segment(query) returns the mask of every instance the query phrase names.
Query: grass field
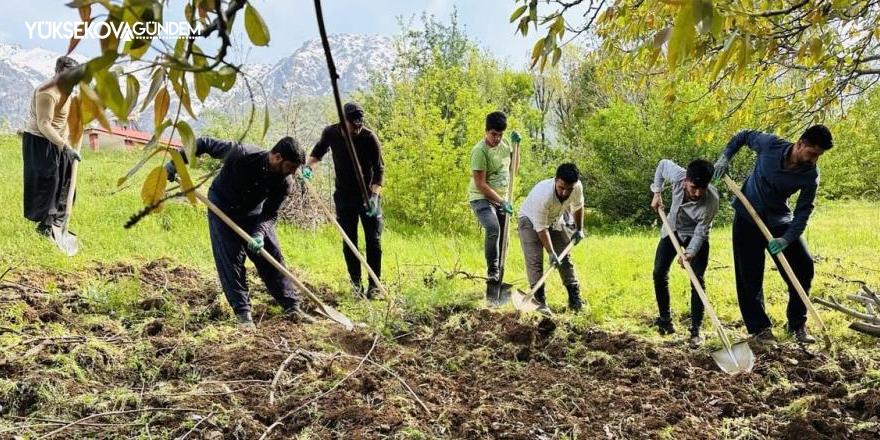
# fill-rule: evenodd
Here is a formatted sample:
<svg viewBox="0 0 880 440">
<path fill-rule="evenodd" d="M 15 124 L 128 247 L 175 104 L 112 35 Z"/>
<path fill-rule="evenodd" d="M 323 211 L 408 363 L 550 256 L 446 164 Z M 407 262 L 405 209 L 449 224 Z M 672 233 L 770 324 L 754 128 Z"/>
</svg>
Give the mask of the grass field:
<svg viewBox="0 0 880 440">
<path fill-rule="evenodd" d="M 131 229 L 123 229 L 124 222 L 140 208 L 139 185 L 145 171 L 135 177 L 133 186 L 117 191 L 116 180 L 140 157 L 136 154 L 85 152 L 80 173 L 78 198 L 70 228 L 79 234 L 82 251 L 74 258 L 65 257 L 47 241 L 37 238 L 32 224 L 21 216 L 21 165 L 20 142 L 17 137 L 0 138 L 0 173 L 5 183 L 0 189 L 0 242 L 2 266 L 48 267 L 75 272 L 96 263 L 128 262 L 137 264 L 164 257 L 210 275 L 214 272 L 203 207 L 169 202 L 162 213 L 150 216 Z M 584 313 L 571 318 L 576 325 L 598 325 L 610 330 L 622 330 L 649 335 L 653 332 L 645 325 L 656 313 L 651 278 L 654 250 L 658 236 L 655 230 L 638 229 L 622 231 L 611 228 L 593 228 L 584 243 L 573 251 L 587 307 Z M 481 238 L 477 235 L 448 235 L 397 224 L 391 211 L 383 238 L 385 283 L 410 311 L 423 311 L 449 303 L 479 306 L 484 284 L 461 276 L 448 277 L 454 270 L 479 275 L 483 274 Z M 842 295 L 856 291 L 857 285 L 844 280 L 863 280 L 876 287 L 880 284 L 880 205 L 856 201 L 819 201 L 805 237 L 817 262 L 813 296 Z M 330 225 L 314 232 L 283 224 L 278 229 L 287 262 L 308 281 L 342 291 L 347 282 L 338 234 Z M 735 297 L 729 226 L 713 229 L 711 262 L 707 276 L 708 290 L 724 324 L 742 324 Z M 778 273 L 768 267 L 765 285 L 770 313 L 778 327 L 783 324 L 787 293 Z M 819 309 L 835 337 L 858 345 L 875 343 L 846 329 L 847 319 L 838 313 Z M 674 266 L 671 276 L 674 314 L 686 317 L 688 308 L 688 285 L 685 273 Z M 516 238 L 512 239 L 507 278 L 519 287 L 526 288 L 521 252 Z M 550 277 L 548 300 L 554 309 L 563 310 L 566 296 L 557 276 Z M 358 318 L 368 312 L 359 302 L 347 301 L 341 307 Z M 460 220 L 475 224 L 471 217 Z M 267 296 L 255 295 L 257 301 Z"/>
</svg>

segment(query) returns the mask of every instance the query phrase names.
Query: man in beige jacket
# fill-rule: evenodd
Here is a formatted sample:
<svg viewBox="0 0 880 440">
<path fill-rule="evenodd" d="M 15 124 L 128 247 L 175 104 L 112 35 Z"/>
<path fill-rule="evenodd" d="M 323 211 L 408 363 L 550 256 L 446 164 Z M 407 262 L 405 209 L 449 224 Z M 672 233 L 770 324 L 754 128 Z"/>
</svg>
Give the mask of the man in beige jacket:
<svg viewBox="0 0 880 440">
<path fill-rule="evenodd" d="M 69 96 L 56 86 L 58 76 L 69 69 L 76 67 L 79 63 L 70 57 L 62 56 L 56 60 L 55 77 L 35 89 L 30 107 L 30 117 L 22 138 L 22 150 L 24 174 L 23 197 L 24 217 L 37 223 L 37 232 L 47 237 L 51 236 L 51 226 L 60 226 L 66 218 L 68 209 L 66 204 L 70 183 L 72 165 L 74 160 L 81 160 L 79 153 L 69 145 L 68 136 L 69 131 L 67 119 L 70 105 Z"/>
</svg>

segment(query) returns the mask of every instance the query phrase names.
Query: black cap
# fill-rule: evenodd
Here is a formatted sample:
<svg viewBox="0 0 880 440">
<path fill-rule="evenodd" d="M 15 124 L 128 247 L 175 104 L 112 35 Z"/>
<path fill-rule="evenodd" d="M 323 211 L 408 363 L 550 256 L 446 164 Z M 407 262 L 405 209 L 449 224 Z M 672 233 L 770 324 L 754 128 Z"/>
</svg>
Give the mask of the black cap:
<svg viewBox="0 0 880 440">
<path fill-rule="evenodd" d="M 356 125 L 362 125 L 363 123 L 365 113 L 363 108 L 360 104 L 353 102 L 349 102 L 344 105 L 343 109 L 346 119 L 350 122 Z"/>
</svg>

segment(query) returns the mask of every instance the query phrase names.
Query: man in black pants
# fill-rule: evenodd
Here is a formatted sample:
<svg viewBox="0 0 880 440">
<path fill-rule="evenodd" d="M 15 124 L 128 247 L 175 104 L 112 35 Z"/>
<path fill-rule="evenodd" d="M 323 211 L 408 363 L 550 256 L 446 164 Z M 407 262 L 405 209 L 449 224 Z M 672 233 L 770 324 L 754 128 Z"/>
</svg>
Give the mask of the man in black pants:
<svg viewBox="0 0 880 440">
<path fill-rule="evenodd" d="M 669 160 L 663 159 L 658 165 L 651 188 L 654 194 L 651 206 L 656 212 L 663 207 L 662 192 L 666 181 L 672 185 L 672 204 L 668 213 L 668 220 L 684 251 L 684 259 L 690 263 L 702 287 L 705 288 L 704 276 L 708 263 L 710 246 L 709 235 L 713 220 L 719 208 L 719 197 L 716 189 L 709 183 L 715 170 L 710 162 L 698 159 L 691 162 L 686 170 Z M 659 310 L 659 316 L 655 322 L 661 335 L 675 333 L 671 318 L 668 279 L 669 269 L 677 253 L 665 228 L 661 228 L 661 238 L 657 247 L 653 275 L 655 293 Z M 693 348 L 701 345 L 703 341 L 699 331 L 702 323 L 704 307 L 695 288 L 691 284 L 691 322 L 689 343 Z"/>
<path fill-rule="evenodd" d="M 807 129 L 795 144 L 774 135 L 749 130 L 740 132 L 731 139 L 715 166 L 715 177 L 720 178 L 728 171 L 730 159 L 746 144 L 757 153 L 757 159 L 753 170 L 743 184 L 742 191 L 775 238 L 768 243 L 744 206 L 737 199 L 733 204 L 736 212 L 733 224 L 733 247 L 738 301 L 747 330 L 761 343 L 770 344 L 776 343 L 771 329 L 772 325 L 764 307 L 763 280 L 765 258 L 764 251 L 766 246 L 782 274 L 776 255 L 782 252 L 790 264 L 802 287 L 809 294 L 814 273 L 813 260 L 802 237 L 813 209 L 819 181 L 818 159 L 826 151 L 833 147 L 831 132 L 824 125 L 816 125 Z M 788 329 L 800 343 L 812 343 L 816 340 L 806 332 L 807 309 L 791 282 L 783 275 L 789 291 L 789 299 L 787 309 Z M 793 215 L 787 203 L 789 197 L 800 190 Z"/>
<path fill-rule="evenodd" d="M 237 318 L 240 328 L 247 330 L 254 329 L 255 325 L 251 316 L 245 266 L 245 254 L 250 258 L 269 292 L 284 310 L 286 317 L 294 321 L 310 323 L 314 320 L 300 309 L 301 299 L 288 279 L 266 260 L 258 255 L 263 248 L 280 263 L 284 263 L 275 229 L 278 210 L 290 193 L 292 186 L 292 176 L 304 161 L 304 152 L 297 141 L 290 137 L 284 137 L 269 151 L 253 146 L 200 136 L 196 143 L 196 157 L 205 154 L 224 162 L 223 166 L 209 189 L 207 198 L 253 238 L 247 243 L 212 212 L 208 211 L 209 231 L 215 263 L 225 295 Z M 176 170 L 172 161 L 165 164 L 169 182 L 175 180 Z"/>
<path fill-rule="evenodd" d="M 342 129 L 342 125 L 337 123 L 326 127 L 312 151 L 302 174 L 304 178 L 311 179 L 315 167 L 330 149 L 332 153 L 335 176 L 335 187 L 334 198 L 337 220 L 348 237 L 353 243 L 358 244 L 358 220 L 362 224 L 365 237 L 367 263 L 377 276 L 381 278 L 381 235 L 383 224 L 380 193 L 383 182 L 384 170 L 380 141 L 374 132 L 364 126 L 364 110 L 358 103 L 347 103 L 344 107 L 347 129 L 353 143 L 358 164 L 353 163 Z M 343 253 L 353 290 L 354 295 L 363 295 L 360 263 L 356 256 L 343 242 Z M 365 206 L 356 168 L 359 163 L 364 184 L 369 194 L 369 206 Z M 374 298 L 379 289 L 370 278 L 366 292 L 367 298 Z"/>
</svg>

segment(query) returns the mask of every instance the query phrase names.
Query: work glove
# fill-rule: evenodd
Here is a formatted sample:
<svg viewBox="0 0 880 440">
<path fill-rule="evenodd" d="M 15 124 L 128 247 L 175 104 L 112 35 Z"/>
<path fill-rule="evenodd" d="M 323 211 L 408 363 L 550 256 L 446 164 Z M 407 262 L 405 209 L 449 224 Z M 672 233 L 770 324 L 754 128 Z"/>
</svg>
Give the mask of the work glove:
<svg viewBox="0 0 880 440">
<path fill-rule="evenodd" d="M 580 230 L 575 231 L 572 237 L 572 241 L 574 242 L 574 245 L 577 245 L 584 239 L 585 235 L 582 229 Z"/>
<path fill-rule="evenodd" d="M 257 253 L 263 248 L 264 244 L 264 240 L 262 234 L 254 234 L 251 238 L 247 245 L 248 250 L 253 253 Z"/>
<path fill-rule="evenodd" d="M 501 205 L 502 209 L 503 212 L 509 215 L 511 215 L 514 213 L 514 209 L 512 205 L 509 201 L 505 200 L 503 200 Z"/>
<path fill-rule="evenodd" d="M 367 216 L 374 217 L 378 214 L 379 206 L 379 194 L 373 193 L 369 198 L 368 202 L 369 208 L 367 212 Z"/>
<path fill-rule="evenodd" d="M 166 172 L 167 176 L 167 180 L 170 182 L 175 182 L 177 177 L 177 171 L 173 161 L 169 161 L 164 164 L 164 168 Z"/>
<path fill-rule="evenodd" d="M 717 161 L 714 166 L 714 172 L 713 179 L 720 180 L 723 176 L 729 172 L 730 164 L 729 165 L 730 159 L 723 154 L 722 154 Z"/>
<path fill-rule="evenodd" d="M 520 143 L 522 139 L 518 132 L 514 131 L 511 134 L 511 141 L 514 143 Z"/>
<path fill-rule="evenodd" d="M 561 264 L 560 260 L 558 256 L 555 252 L 551 252 L 549 255 L 549 260 L 551 267 L 559 266 Z"/>
<path fill-rule="evenodd" d="M 772 255 L 776 255 L 782 252 L 788 245 L 788 241 L 783 238 L 775 238 L 770 240 L 768 244 L 768 249 Z"/>
<path fill-rule="evenodd" d="M 302 178 L 306 180 L 306 181 L 310 181 L 313 175 L 312 169 L 308 166 L 303 166 L 302 171 L 301 169 Z"/>
<path fill-rule="evenodd" d="M 82 159 L 80 153 L 76 151 L 76 150 L 69 146 L 65 146 L 62 151 L 62 153 L 66 155 L 71 162 L 76 161 L 81 161 Z"/>
</svg>

